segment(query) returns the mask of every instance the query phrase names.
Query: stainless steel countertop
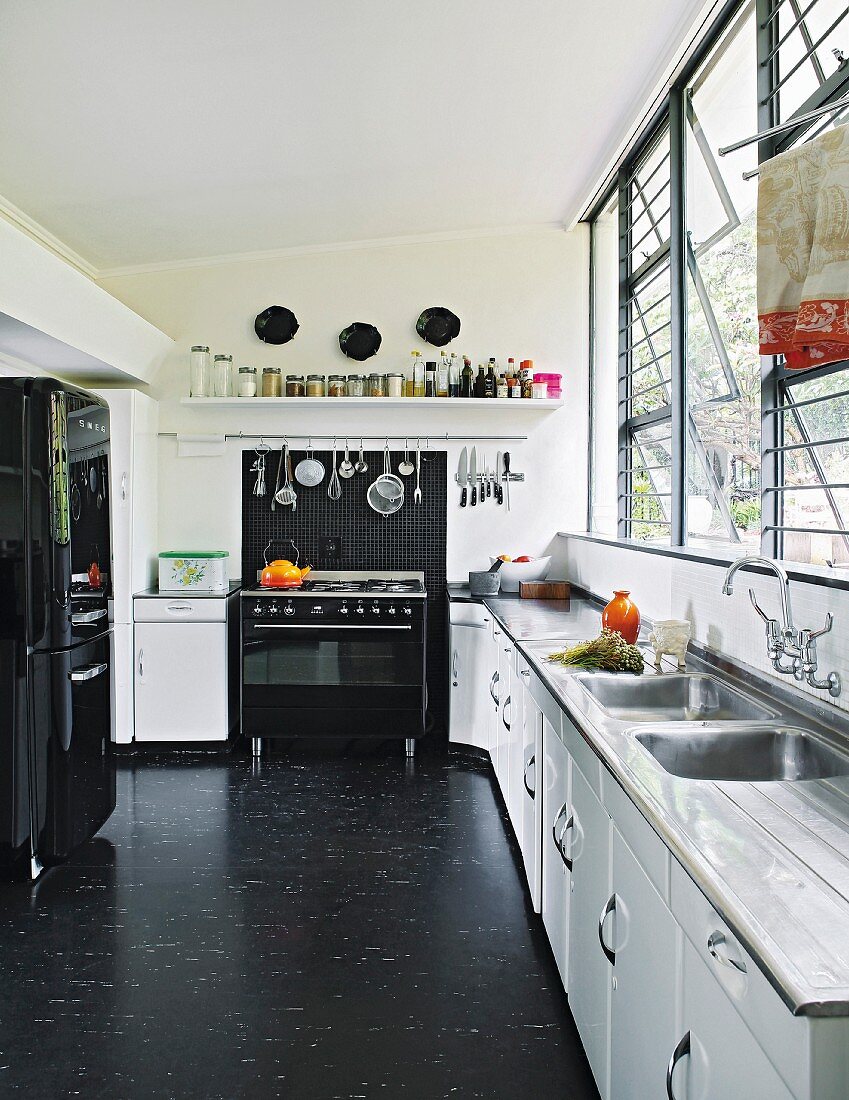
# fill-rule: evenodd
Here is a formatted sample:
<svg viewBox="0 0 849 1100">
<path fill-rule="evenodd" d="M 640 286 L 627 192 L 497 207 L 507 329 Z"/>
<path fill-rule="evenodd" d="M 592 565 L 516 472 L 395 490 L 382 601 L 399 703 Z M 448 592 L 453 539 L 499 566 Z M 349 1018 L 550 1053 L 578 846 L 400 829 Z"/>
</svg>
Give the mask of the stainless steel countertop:
<svg viewBox="0 0 849 1100">
<path fill-rule="evenodd" d="M 667 773 L 629 733 L 635 724 L 609 718 L 580 686 L 581 675 L 545 662 L 554 641 L 593 637 L 600 627 L 599 608 L 580 596 L 568 601 L 527 601 L 508 595 L 478 600 L 489 608 L 607 769 L 752 955 L 771 983 L 796 1015 L 849 1016 L 849 777 L 799 782 L 719 782 L 690 780 Z M 804 709 L 792 710 L 747 678 L 743 684 L 702 661 L 687 659 L 690 671 L 704 671 L 736 686 L 779 713 L 775 721 L 807 727 L 849 750 L 845 735 L 822 725 Z M 467 586 L 449 585 L 450 599 L 470 599 Z M 757 627 L 753 624 L 753 644 L 760 644 Z"/>
<path fill-rule="evenodd" d="M 227 598 L 239 592 L 242 586 L 241 581 L 230 581 L 226 590 L 220 591 L 204 591 L 188 590 L 184 591 L 164 590 L 154 588 L 133 593 L 133 598 L 146 599 L 154 598 L 169 599 L 216 599 Z"/>
</svg>

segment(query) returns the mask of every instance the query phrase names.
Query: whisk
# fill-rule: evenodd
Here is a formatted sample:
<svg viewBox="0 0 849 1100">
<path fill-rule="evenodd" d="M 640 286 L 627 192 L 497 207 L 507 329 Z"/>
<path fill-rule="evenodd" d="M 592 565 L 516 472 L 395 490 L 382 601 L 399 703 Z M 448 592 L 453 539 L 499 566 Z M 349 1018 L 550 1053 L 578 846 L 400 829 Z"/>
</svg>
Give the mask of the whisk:
<svg viewBox="0 0 849 1100">
<path fill-rule="evenodd" d="M 251 471 L 257 474 L 253 490 L 253 495 L 263 498 L 266 494 L 266 483 L 265 479 L 266 465 L 266 456 L 271 449 L 261 440 L 260 445 L 255 451 L 257 457 L 254 463 L 251 467 Z"/>
</svg>

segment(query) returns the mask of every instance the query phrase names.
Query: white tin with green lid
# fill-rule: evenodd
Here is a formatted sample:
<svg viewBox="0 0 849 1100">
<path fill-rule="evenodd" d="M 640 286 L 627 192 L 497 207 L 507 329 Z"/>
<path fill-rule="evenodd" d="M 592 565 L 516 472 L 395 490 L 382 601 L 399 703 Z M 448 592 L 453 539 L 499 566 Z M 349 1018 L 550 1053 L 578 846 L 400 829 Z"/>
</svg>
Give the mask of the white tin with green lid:
<svg viewBox="0 0 849 1100">
<path fill-rule="evenodd" d="M 225 551 L 167 551 L 159 553 L 159 591 L 225 592 L 228 588 L 228 563 L 229 553 Z"/>
</svg>

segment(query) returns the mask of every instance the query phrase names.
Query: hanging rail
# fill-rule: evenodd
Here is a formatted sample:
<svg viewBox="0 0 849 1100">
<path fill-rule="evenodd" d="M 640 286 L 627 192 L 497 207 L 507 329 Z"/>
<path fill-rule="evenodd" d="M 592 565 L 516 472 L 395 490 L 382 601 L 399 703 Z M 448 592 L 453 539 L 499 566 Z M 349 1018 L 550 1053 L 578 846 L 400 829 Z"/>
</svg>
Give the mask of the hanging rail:
<svg viewBox="0 0 849 1100">
<path fill-rule="evenodd" d="M 724 156 L 750 145 L 780 134 L 794 130 L 803 125 L 831 112 L 835 112 L 849 107 L 849 96 L 841 100 L 831 102 L 805 114 L 797 116 L 744 139 L 718 149 L 718 155 Z"/>
</svg>

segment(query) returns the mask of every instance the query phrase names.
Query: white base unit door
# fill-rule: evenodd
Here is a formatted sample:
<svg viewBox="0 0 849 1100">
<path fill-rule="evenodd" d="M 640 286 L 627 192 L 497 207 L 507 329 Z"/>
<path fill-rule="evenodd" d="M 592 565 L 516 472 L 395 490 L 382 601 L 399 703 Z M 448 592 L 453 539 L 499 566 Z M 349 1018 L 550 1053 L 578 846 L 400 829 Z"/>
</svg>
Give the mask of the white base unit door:
<svg viewBox="0 0 849 1100">
<path fill-rule="evenodd" d="M 541 753 L 542 731 L 542 713 L 527 692 L 523 701 L 522 767 L 521 771 L 522 795 L 521 831 L 517 837 L 521 850 L 533 908 L 536 913 L 541 911 L 541 869 L 540 832 L 542 816 L 542 772 Z"/>
<path fill-rule="evenodd" d="M 602 1100 L 609 1100 L 611 987 L 612 967 L 601 941 L 600 932 L 604 911 L 611 894 L 611 819 L 578 767 L 573 766 L 571 796 L 573 823 L 565 843 L 566 855 L 573 860 L 569 920 L 569 943 L 568 992 L 570 1007 Z M 636 1091 L 632 1100 L 639 1100 Z"/>
<path fill-rule="evenodd" d="M 792 1100 L 792 1094 L 744 1022 L 732 1006 L 726 994 L 685 936 L 683 956 L 683 1022 L 677 1041 L 668 1053 L 667 1094 L 673 1100 Z"/>
<path fill-rule="evenodd" d="M 542 917 L 563 985 L 567 989 L 568 973 L 568 922 L 571 878 L 569 857 L 566 853 L 567 838 L 572 826 L 570 799 L 570 757 L 557 732 L 545 716 L 543 722 L 543 759 L 541 855 L 542 859 L 542 884 L 541 893 Z"/>
<path fill-rule="evenodd" d="M 133 678 L 134 646 L 133 639 L 134 629 L 132 624 L 114 623 L 111 636 L 112 653 L 111 671 L 112 739 L 114 743 L 125 744 L 132 742 L 134 734 L 134 687 Z"/>
<path fill-rule="evenodd" d="M 229 735 L 227 642 L 227 624 L 222 622 L 170 623 L 136 622 L 135 627 L 135 737 L 137 741 L 225 741 Z"/>
<path fill-rule="evenodd" d="M 679 985 L 678 959 L 682 935 L 673 916 L 614 825 L 612 866 L 613 906 L 601 929 L 603 941 L 614 957 L 613 970 L 611 1022 L 611 1100 L 664 1096 L 667 1065 L 676 1039 L 676 996 Z"/>
<path fill-rule="evenodd" d="M 491 702 L 487 688 L 487 652 L 490 644 L 487 624 L 477 623 L 450 624 L 450 659 L 449 738 L 452 743 L 458 743 L 484 749 L 488 747 L 488 725 L 490 718 Z"/>
</svg>

